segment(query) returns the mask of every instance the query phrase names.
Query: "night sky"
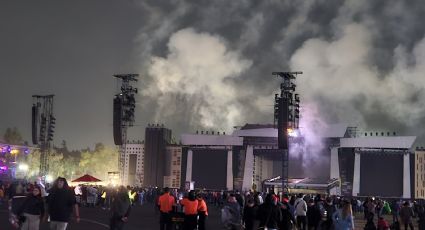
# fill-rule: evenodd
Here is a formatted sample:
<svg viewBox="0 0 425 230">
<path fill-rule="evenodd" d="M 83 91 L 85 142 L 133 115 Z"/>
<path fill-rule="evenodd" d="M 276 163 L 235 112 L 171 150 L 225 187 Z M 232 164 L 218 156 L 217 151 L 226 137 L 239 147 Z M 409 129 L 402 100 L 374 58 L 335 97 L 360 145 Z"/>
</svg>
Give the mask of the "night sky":
<svg viewBox="0 0 425 230">
<path fill-rule="evenodd" d="M 425 28 L 422 23 L 425 7 L 422 0 L 403 1 L 395 0 L 364 0 L 248 1 L 244 0 L 222 1 L 111 1 L 107 0 L 39 1 L 10 1 L 2 0 L 0 5 L 0 105 L 2 109 L 0 120 L 0 131 L 17 126 L 27 141 L 31 140 L 31 107 L 33 94 L 55 94 L 55 115 L 57 119 L 55 145 L 66 139 L 70 148 L 76 149 L 94 146 L 97 141 L 112 145 L 112 99 L 118 88 L 112 75 L 118 73 L 140 73 L 136 124 L 131 133 L 131 139 L 143 139 L 144 127 L 149 123 L 164 124 L 173 129 L 177 138 L 179 133 L 204 129 L 230 132 L 233 126 L 249 123 L 270 123 L 273 119 L 273 95 L 279 87 L 279 81 L 270 74 L 274 71 L 303 71 L 297 82 L 303 103 L 304 119 L 309 121 L 308 125 L 345 122 L 368 131 L 394 131 L 404 135 L 417 135 L 424 141 L 425 132 L 422 126 L 425 120 Z"/>
</svg>

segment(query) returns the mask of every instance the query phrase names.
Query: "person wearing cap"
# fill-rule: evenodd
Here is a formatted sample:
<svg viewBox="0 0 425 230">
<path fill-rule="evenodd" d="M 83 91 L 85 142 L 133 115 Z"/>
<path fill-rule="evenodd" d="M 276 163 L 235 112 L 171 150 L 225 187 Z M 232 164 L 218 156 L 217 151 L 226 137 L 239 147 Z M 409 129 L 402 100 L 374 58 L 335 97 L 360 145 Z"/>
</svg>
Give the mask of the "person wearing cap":
<svg viewBox="0 0 425 230">
<path fill-rule="evenodd" d="M 205 224 L 206 218 L 208 215 L 208 210 L 207 205 L 205 201 L 200 194 L 197 195 L 198 205 L 198 230 L 205 230 Z"/>
<path fill-rule="evenodd" d="M 198 201 L 196 198 L 195 193 L 194 191 L 190 191 L 187 198 L 183 198 L 180 202 L 180 203 L 184 208 L 184 215 L 185 213 L 184 221 L 183 225 L 184 225 L 183 229 L 186 230 L 193 230 L 197 228 L 197 224 L 198 206 Z"/>
<path fill-rule="evenodd" d="M 165 187 L 167 188 L 164 188 L 164 194 L 159 197 L 157 205 L 158 205 L 160 212 L 160 230 L 170 230 L 172 229 L 171 212 L 176 203 L 175 199 L 174 197 L 170 195 L 169 187 Z"/>
</svg>

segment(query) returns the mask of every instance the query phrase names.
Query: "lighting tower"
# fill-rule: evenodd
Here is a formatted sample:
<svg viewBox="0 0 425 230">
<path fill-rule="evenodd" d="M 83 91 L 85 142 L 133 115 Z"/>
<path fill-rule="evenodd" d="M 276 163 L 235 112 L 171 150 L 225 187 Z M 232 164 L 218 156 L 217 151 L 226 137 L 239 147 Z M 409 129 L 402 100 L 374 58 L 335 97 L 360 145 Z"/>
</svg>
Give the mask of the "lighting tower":
<svg viewBox="0 0 425 230">
<path fill-rule="evenodd" d="M 53 114 L 53 101 L 54 95 L 33 95 L 32 116 L 32 141 L 34 145 L 38 145 L 40 149 L 41 153 L 40 158 L 40 167 L 39 174 L 43 177 L 47 175 L 49 171 L 49 157 L 53 139 L 56 120 Z"/>
<path fill-rule="evenodd" d="M 121 84 L 120 93 L 115 95 L 113 102 L 113 125 L 114 141 L 115 145 L 120 146 L 119 161 L 120 179 L 121 183 L 124 183 L 124 174 L 127 137 L 127 131 L 128 127 L 132 127 L 134 125 L 135 115 L 134 117 L 136 104 L 135 96 L 138 92 L 137 88 L 134 87 L 130 84 L 137 81 L 138 74 L 118 74 L 116 75 L 112 75 L 116 78 L 121 80 Z"/>
<path fill-rule="evenodd" d="M 289 148 L 288 140 L 291 134 L 293 134 L 299 126 L 300 110 L 300 99 L 298 94 L 295 94 L 296 84 L 292 81 L 295 81 L 297 75 L 303 72 L 274 72 L 271 74 L 282 78 L 283 80 L 280 86 L 280 94 L 275 94 L 274 116 L 274 121 L 275 127 L 277 122 L 278 136 L 278 147 L 282 154 L 282 173 L 281 177 L 282 183 L 282 191 L 286 194 L 288 191 L 288 176 L 289 172 L 288 168 L 289 164 Z"/>
</svg>

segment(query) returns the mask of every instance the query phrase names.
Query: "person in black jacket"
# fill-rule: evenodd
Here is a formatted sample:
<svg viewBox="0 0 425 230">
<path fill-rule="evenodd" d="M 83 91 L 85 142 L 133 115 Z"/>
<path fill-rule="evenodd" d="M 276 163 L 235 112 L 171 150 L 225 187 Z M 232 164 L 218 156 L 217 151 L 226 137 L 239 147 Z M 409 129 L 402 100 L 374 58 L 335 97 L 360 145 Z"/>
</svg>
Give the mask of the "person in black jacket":
<svg viewBox="0 0 425 230">
<path fill-rule="evenodd" d="M 336 212 L 336 208 L 332 201 L 333 200 L 329 197 L 325 199 L 327 200 L 326 201 L 324 205 L 324 208 L 326 212 L 326 218 L 324 222 L 322 224 L 322 229 L 325 230 L 331 230 L 333 226 L 333 224 L 332 215 Z"/>
<path fill-rule="evenodd" d="M 308 205 L 307 213 L 307 217 L 308 229 L 311 230 L 317 230 L 320 222 L 321 220 L 321 213 L 319 208 L 318 205 L 315 204 L 313 199 L 310 199 Z"/>
<path fill-rule="evenodd" d="M 254 223 L 256 216 L 256 209 L 257 207 L 255 205 L 254 199 L 248 199 L 244 208 L 243 213 L 243 221 L 245 225 L 245 230 L 253 230 L 254 228 Z"/>
<path fill-rule="evenodd" d="M 258 210 L 257 218 L 259 219 L 260 223 L 259 227 L 261 228 L 265 228 L 265 227 L 270 230 L 278 229 L 278 226 L 282 219 L 282 215 L 280 209 L 277 205 L 277 198 L 272 195 L 273 194 L 268 194 L 266 197 L 264 204 L 260 205 L 260 206 Z"/>
<path fill-rule="evenodd" d="M 122 230 L 124 226 L 124 225 L 128 220 L 129 215 L 131 210 L 131 203 L 127 190 L 124 186 L 121 186 L 118 192 L 114 197 L 112 202 L 111 209 L 112 216 L 110 220 L 110 229 L 113 230 Z"/>
<path fill-rule="evenodd" d="M 71 216 L 72 211 L 74 208 L 77 224 L 80 220 L 79 214 L 79 210 L 74 193 L 69 187 L 65 178 L 58 177 L 54 183 L 52 189 L 48 192 L 49 194 L 46 199 L 48 206 L 48 211 L 50 218 L 50 230 L 64 230 L 66 229 Z"/>
<path fill-rule="evenodd" d="M 40 221 L 41 219 L 45 219 L 45 211 L 43 198 L 41 196 L 41 191 L 40 187 L 36 185 L 33 189 L 32 194 L 29 195 L 24 202 L 19 211 L 19 215 L 23 219 L 23 223 L 22 224 L 21 229 L 28 230 L 38 230 L 40 225 Z"/>
<path fill-rule="evenodd" d="M 287 230 L 291 230 L 296 222 L 296 221 L 293 215 L 290 211 L 290 208 L 288 202 L 284 201 L 280 206 L 282 215 L 282 221 L 280 222 L 279 229 Z"/>
</svg>

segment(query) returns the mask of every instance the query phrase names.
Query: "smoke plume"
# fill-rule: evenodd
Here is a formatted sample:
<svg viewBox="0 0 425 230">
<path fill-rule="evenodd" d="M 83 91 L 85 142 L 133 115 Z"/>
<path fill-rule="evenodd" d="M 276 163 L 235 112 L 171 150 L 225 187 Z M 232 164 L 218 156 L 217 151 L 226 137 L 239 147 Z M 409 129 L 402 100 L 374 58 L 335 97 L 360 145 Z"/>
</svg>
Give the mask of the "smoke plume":
<svg viewBox="0 0 425 230">
<path fill-rule="evenodd" d="M 142 93 L 138 117 L 143 121 L 164 123 L 178 133 L 204 128 L 230 130 L 232 126 L 246 123 L 270 123 L 273 119 L 273 93 L 278 89 L 279 81 L 271 76 L 272 71 L 304 71 L 296 81 L 306 113 L 302 116 L 302 122 L 309 126 L 310 119 L 308 109 L 313 108 L 313 119 L 331 123 L 347 122 L 365 130 L 396 131 L 400 134 L 417 135 L 423 140 L 425 132 L 417 127 L 425 121 L 425 80 L 423 76 L 425 60 L 425 28 L 420 24 L 425 13 L 425 4 L 420 0 L 407 1 L 389 0 L 368 1 L 364 0 L 264 1 L 240 1 L 146 1 L 141 6 L 147 19 L 136 40 L 140 57 L 140 71 L 143 75 L 140 86 Z M 316 136 L 310 136 L 311 144 L 315 144 Z"/>
</svg>

